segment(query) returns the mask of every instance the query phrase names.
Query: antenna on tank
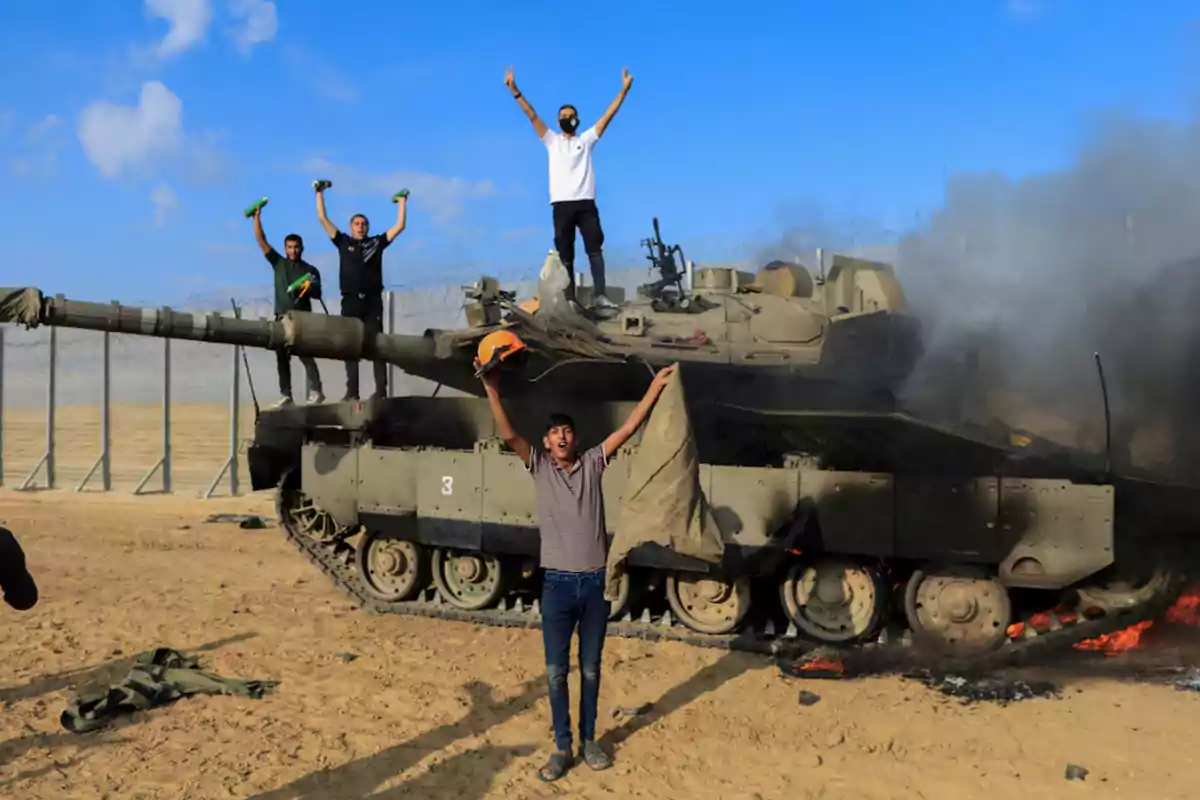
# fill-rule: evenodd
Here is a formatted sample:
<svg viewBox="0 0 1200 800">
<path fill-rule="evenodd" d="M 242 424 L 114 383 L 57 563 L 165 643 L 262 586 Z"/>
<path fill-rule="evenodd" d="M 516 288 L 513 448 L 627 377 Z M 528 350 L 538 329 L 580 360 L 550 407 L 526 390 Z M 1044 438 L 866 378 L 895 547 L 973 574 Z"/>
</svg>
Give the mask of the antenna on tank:
<svg viewBox="0 0 1200 800">
<path fill-rule="evenodd" d="M 819 247 L 816 248 L 817 284 L 822 286 L 825 282 L 824 261 L 824 255 L 823 248 Z"/>
<path fill-rule="evenodd" d="M 1110 475 L 1112 470 L 1111 463 L 1111 419 L 1108 392 L 1100 355 L 1097 350 L 1094 354 L 1094 359 L 1097 367 L 1103 401 L 1105 428 L 1105 475 Z"/>
</svg>

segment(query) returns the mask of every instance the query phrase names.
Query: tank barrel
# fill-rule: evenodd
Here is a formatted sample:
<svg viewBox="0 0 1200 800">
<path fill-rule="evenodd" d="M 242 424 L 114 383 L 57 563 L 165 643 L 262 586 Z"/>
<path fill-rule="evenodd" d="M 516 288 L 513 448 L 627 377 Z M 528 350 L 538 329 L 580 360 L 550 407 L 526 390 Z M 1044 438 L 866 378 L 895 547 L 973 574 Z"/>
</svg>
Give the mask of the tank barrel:
<svg viewBox="0 0 1200 800">
<path fill-rule="evenodd" d="M 406 369 L 419 368 L 436 360 L 435 342 L 429 337 L 378 333 L 370 337 L 362 321 L 352 318 L 304 312 L 290 312 L 278 320 L 252 320 L 223 316 L 215 312 L 195 313 L 178 311 L 169 307 L 153 308 L 70 300 L 61 295 L 47 297 L 33 287 L 0 287 L 0 322 L 13 322 L 32 327 L 43 325 L 226 344 L 260 349 L 285 350 L 295 355 L 336 360 L 383 360 Z"/>
</svg>

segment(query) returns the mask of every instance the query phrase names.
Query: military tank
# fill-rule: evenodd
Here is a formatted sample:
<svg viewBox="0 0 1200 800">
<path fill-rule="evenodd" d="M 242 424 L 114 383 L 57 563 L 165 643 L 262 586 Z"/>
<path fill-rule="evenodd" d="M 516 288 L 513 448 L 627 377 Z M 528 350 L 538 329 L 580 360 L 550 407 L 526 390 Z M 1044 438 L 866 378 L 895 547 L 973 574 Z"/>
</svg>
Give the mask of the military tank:
<svg viewBox="0 0 1200 800">
<path fill-rule="evenodd" d="M 954 426 L 914 418 L 895 406 L 894 391 L 919 355 L 919 323 L 904 314 L 902 292 L 889 266 L 834 255 L 831 270 L 814 281 L 802 265 L 771 263 L 754 275 L 709 267 L 689 281 L 649 284 L 608 319 L 585 312 L 586 292 L 573 305 L 563 292 L 565 274 L 553 253 L 544 265 L 537 300 L 520 304 L 488 277 L 468 288 L 468 327 L 413 335 L 368 334 L 358 320 L 292 311 L 280 320 L 251 320 L 70 300 L 31 288 L 0 288 L 0 321 L 217 342 L 332 359 L 379 359 L 475 397 L 395 397 L 279 409 L 259 413 L 248 455 L 253 490 L 276 490 L 279 519 L 290 541 L 339 587 L 366 609 L 522 627 L 538 626 L 538 544 L 533 487 L 518 458 L 499 439 L 473 364 L 480 339 L 499 329 L 514 331 L 528 346 L 527 358 L 501 368 L 506 405 L 517 430 L 537 430 L 551 411 L 567 411 L 577 420 L 582 447 L 598 442 L 624 419 L 660 364 L 679 363 L 701 463 L 700 483 L 726 542 L 724 557 L 715 565 L 650 544 L 631 551 L 611 619 L 612 634 L 762 651 L 876 643 L 888 630 L 944 656 L 968 658 L 1099 636 L 1159 611 L 1178 583 L 1161 548 L 1198 527 L 1195 492 L 1113 472 L 1103 460 L 1007 429 Z M 637 435 L 609 463 L 603 489 L 608 506 L 619 505 Z M 1052 610 L 1059 614 L 1051 625 L 1023 624 Z"/>
</svg>

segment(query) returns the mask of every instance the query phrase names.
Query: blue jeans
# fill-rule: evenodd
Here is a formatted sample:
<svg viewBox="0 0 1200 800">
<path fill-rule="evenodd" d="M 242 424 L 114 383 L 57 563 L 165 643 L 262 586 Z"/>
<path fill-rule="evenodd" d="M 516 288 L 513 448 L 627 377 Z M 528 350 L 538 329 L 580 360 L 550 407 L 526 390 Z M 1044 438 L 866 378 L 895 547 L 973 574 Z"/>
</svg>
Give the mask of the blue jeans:
<svg viewBox="0 0 1200 800">
<path fill-rule="evenodd" d="M 572 735 L 568 681 L 571 639 L 577 625 L 579 633 L 579 659 L 581 675 L 581 695 L 579 707 L 581 741 L 586 743 L 595 739 L 602 652 L 611 604 L 604 598 L 605 568 L 593 572 L 577 573 L 546 570 L 543 579 L 541 604 L 542 628 L 554 733 L 557 750 L 572 753 Z"/>
</svg>

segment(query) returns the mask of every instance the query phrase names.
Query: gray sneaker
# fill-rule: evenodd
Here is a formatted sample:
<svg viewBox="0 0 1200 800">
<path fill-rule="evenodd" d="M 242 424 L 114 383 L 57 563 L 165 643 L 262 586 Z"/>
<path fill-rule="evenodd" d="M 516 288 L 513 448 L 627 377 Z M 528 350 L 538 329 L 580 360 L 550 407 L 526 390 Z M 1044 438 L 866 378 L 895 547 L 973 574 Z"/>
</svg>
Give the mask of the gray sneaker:
<svg viewBox="0 0 1200 800">
<path fill-rule="evenodd" d="M 309 394 L 307 401 L 307 405 L 315 405 L 325 403 L 325 396 L 320 391 L 316 391 Z"/>
<path fill-rule="evenodd" d="M 593 307 L 608 309 L 616 309 L 620 307 L 605 296 L 603 294 L 596 296 Z"/>
<path fill-rule="evenodd" d="M 292 398 L 288 396 L 284 396 L 267 408 L 272 410 L 276 410 L 292 406 L 294 402 Z"/>
</svg>

